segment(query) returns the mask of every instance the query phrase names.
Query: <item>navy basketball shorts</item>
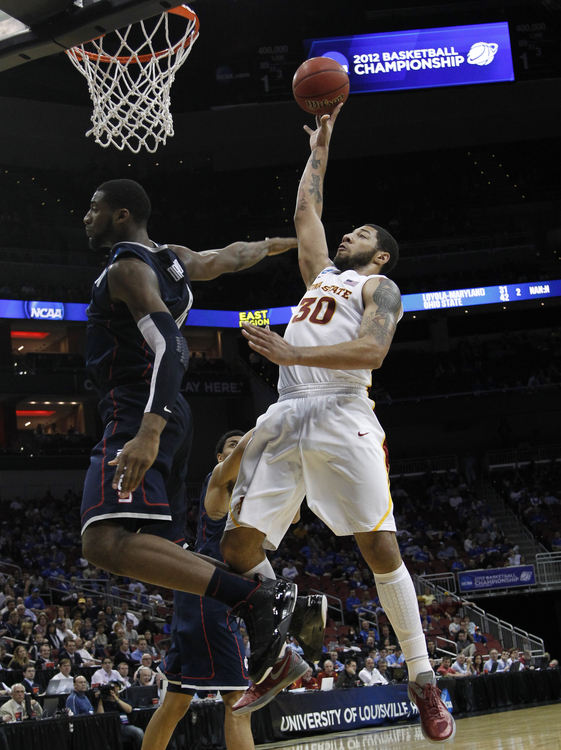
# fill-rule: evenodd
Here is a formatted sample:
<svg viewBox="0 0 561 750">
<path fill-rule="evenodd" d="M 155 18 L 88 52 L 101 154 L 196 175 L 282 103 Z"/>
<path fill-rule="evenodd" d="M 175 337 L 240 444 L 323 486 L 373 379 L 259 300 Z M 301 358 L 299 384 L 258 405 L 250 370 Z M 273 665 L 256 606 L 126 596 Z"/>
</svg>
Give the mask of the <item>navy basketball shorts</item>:
<svg viewBox="0 0 561 750">
<path fill-rule="evenodd" d="M 103 437 L 93 449 L 85 480 L 81 508 L 81 533 L 93 522 L 101 520 L 122 519 L 129 529 L 136 530 L 147 524 L 173 520 L 169 499 L 185 477 L 191 436 L 191 417 L 188 405 L 183 397 L 179 396 L 173 408 L 173 413 L 161 435 L 158 455 L 137 489 L 122 500 L 117 490 L 111 488 L 116 467 L 107 463 L 116 457 L 118 451 L 135 436 L 140 426 L 148 396 L 147 388 L 143 387 L 120 386 L 110 391 L 101 401 L 98 408 L 104 425 Z"/>
<path fill-rule="evenodd" d="M 249 680 L 245 665 L 243 640 L 239 631 L 238 622 L 230 613 L 229 608 L 217 601 L 191 594 L 174 591 L 174 611 L 171 647 L 159 667 L 168 679 L 168 691 L 188 694 L 208 690 L 225 692 L 247 690 Z"/>
</svg>

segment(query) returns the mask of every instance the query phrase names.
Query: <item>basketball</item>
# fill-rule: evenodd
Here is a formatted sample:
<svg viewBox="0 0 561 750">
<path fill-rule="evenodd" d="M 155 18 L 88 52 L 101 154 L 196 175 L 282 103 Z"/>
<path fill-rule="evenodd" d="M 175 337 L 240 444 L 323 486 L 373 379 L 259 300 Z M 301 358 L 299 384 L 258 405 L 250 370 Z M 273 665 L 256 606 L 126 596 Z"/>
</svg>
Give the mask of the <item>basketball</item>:
<svg viewBox="0 0 561 750">
<path fill-rule="evenodd" d="M 327 57 L 315 57 L 307 60 L 299 66 L 294 75 L 292 85 L 293 94 L 296 101 L 303 110 L 314 115 L 330 114 L 338 104 L 346 102 L 349 92 L 349 77 L 344 68 L 336 61 Z"/>
</svg>

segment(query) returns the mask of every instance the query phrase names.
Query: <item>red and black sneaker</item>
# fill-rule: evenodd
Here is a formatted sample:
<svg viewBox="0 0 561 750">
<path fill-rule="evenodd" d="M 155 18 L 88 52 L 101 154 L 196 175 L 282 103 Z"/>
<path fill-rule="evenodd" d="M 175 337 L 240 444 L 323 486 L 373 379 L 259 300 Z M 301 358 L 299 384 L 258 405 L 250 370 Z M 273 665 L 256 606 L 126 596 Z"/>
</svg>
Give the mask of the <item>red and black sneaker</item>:
<svg viewBox="0 0 561 750">
<path fill-rule="evenodd" d="M 258 684 L 252 684 L 239 700 L 234 704 L 232 711 L 234 715 L 243 715 L 259 709 L 268 704 L 281 690 L 301 677 L 309 668 L 308 664 L 295 652 L 287 647 L 283 656 L 277 660 L 267 677 Z"/>
<path fill-rule="evenodd" d="M 441 698 L 441 692 L 437 687 L 434 673 L 426 671 L 418 675 L 415 681 L 408 682 L 408 694 L 411 701 L 415 703 L 419 711 L 422 732 L 426 739 L 433 742 L 446 742 L 454 737 L 456 728 L 454 719 Z"/>
<path fill-rule="evenodd" d="M 242 618 L 245 624 L 251 646 L 251 652 L 248 662 L 250 679 L 255 683 L 259 683 L 274 665 L 282 652 L 296 603 L 298 590 L 296 583 L 280 579 L 260 578 L 260 584 L 247 599 L 239 604 L 232 610 L 233 614 Z"/>
</svg>

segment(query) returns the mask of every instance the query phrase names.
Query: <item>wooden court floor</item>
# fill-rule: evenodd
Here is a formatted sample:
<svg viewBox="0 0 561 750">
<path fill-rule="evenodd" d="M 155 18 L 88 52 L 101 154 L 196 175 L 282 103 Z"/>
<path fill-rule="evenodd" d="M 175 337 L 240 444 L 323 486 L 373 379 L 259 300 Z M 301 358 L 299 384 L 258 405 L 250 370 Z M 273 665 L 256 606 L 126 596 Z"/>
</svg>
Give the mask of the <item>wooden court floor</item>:
<svg viewBox="0 0 561 750">
<path fill-rule="evenodd" d="M 456 722 L 457 729 L 455 739 L 441 746 L 449 750 L 561 750 L 561 703 L 552 705 L 516 710 L 461 719 Z M 386 750 L 435 750 L 440 744 L 425 741 L 417 723 L 398 727 L 376 728 L 341 734 L 332 734 L 259 746 L 263 748 L 289 748 L 293 750 L 366 750 L 370 748 L 382 748 Z"/>
</svg>

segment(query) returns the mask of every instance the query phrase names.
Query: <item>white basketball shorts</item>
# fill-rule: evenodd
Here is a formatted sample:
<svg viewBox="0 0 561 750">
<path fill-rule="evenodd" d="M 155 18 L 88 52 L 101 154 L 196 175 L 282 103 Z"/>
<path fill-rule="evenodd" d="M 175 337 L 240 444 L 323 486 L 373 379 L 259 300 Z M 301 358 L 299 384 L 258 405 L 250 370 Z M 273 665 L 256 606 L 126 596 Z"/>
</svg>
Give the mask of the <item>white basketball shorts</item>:
<svg viewBox="0 0 561 750">
<path fill-rule="evenodd" d="M 373 403 L 366 395 L 346 394 L 321 395 L 311 392 L 303 397 L 287 398 L 274 404 L 258 419 L 254 433 L 246 448 L 231 500 L 226 530 L 241 526 L 255 527 L 267 536 L 263 546 L 267 549 L 277 549 L 305 496 L 310 509 L 338 536 L 380 530 L 396 531 L 389 482 L 385 435 L 373 410 Z"/>
</svg>

